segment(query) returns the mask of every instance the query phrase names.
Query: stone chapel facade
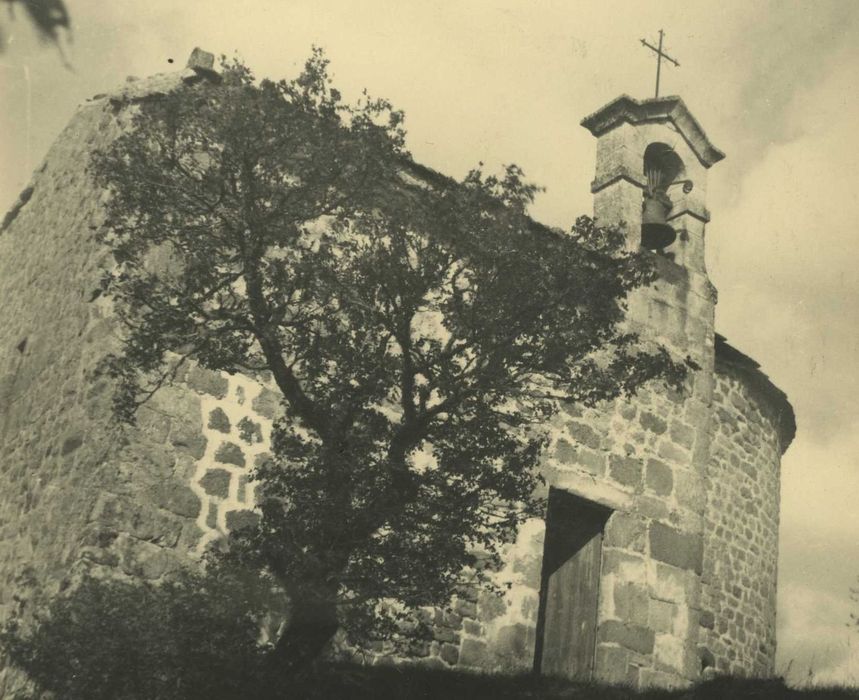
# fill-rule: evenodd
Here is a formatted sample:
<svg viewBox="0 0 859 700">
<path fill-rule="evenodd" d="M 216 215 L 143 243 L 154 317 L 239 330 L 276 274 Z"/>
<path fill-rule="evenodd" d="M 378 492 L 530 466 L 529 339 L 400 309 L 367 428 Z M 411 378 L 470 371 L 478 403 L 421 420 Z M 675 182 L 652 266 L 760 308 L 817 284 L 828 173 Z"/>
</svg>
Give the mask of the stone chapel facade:
<svg viewBox="0 0 859 700">
<path fill-rule="evenodd" d="M 497 576 L 512 586 L 505 598 L 466 593 L 454 602 L 452 613 L 435 612 L 435 639 L 413 660 L 438 666 L 501 672 L 531 671 L 641 685 L 680 686 L 712 673 L 769 675 L 774 663 L 780 459 L 796 432 L 791 404 L 752 361 L 714 331 L 715 292 L 704 267 L 706 171 L 722 158 L 679 97 L 638 101 L 624 95 L 582 121 L 597 139 L 594 214 L 603 223 L 625 221 L 632 246 L 639 246 L 648 147 L 667 145 L 676 156 L 676 178 L 693 182 L 691 190 L 672 188 L 668 224 L 678 235 L 656 258 L 660 280 L 630 298 L 629 325 L 698 364 L 687 394 L 652 387 L 631 400 L 593 411 L 570 406 L 552 420 L 553 441 L 542 467 L 550 489 L 548 517 L 525 524 Z M 111 347 L 110 305 L 95 290 L 109 254 L 94 239 L 103 222 L 102 199 L 85 172 L 89 152 L 121 133 L 136 102 L 195 84 L 201 90 L 212 76 L 205 66 L 126 84 L 119 92 L 95 97 L 79 109 L 4 220 L 0 235 L 0 617 L 27 604 L 35 585 L 58 592 L 80 571 L 96 564 L 154 581 L 167 575 L 252 514 L 255 487 L 248 474 L 264 455 L 279 406 L 276 393 L 251 377 L 221 375 L 192 366 L 143 408 L 133 440 L 118 446 L 109 427 L 110 387 L 97 365 Z M 374 662 L 389 658 L 381 644 Z"/>
</svg>

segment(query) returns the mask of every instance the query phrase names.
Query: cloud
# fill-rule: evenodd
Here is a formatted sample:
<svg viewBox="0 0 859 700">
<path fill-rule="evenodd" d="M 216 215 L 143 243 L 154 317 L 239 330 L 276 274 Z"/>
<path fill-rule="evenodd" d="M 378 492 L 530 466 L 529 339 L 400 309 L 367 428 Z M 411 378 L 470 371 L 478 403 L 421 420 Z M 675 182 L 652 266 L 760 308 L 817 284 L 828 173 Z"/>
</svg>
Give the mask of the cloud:
<svg viewBox="0 0 859 700">
<path fill-rule="evenodd" d="M 791 141 L 770 146 L 759 163 L 744 175 L 736 204 L 714 220 L 708 232 L 710 239 L 709 262 L 720 297 L 716 322 L 727 337 L 743 337 L 742 349 L 752 354 L 795 403 L 803 438 L 828 440 L 859 414 L 859 315 L 859 277 L 854 270 L 859 251 L 856 223 L 859 218 L 859 164 L 854 155 L 857 143 L 855 122 L 859 109 L 859 92 L 856 88 L 854 49 L 833 56 L 827 75 L 808 91 L 795 94 L 783 121 L 802 126 L 802 134 Z"/>
<path fill-rule="evenodd" d="M 848 627 L 851 613 L 859 615 L 859 603 L 851 600 L 849 590 L 856 586 L 859 573 L 859 509 L 856 502 L 859 497 L 859 419 L 825 444 L 798 440 L 783 460 L 778 603 L 778 670 L 784 673 L 789 665 L 791 682 L 822 681 L 859 683 L 857 664 L 859 657 L 859 629 Z"/>
<path fill-rule="evenodd" d="M 799 433 L 783 459 L 778 619 L 778 671 L 790 670 L 790 681 L 859 683 L 859 636 L 846 625 L 859 606 L 850 600 L 849 591 L 859 573 L 859 510 L 855 501 L 859 492 L 859 342 L 859 276 L 855 272 L 859 251 L 856 223 L 859 219 L 856 119 L 859 107 L 855 68 L 859 55 L 855 44 L 845 46 L 840 33 L 813 55 L 801 52 L 786 33 L 784 46 L 764 45 L 759 63 L 772 69 L 757 72 L 739 93 L 744 101 L 732 128 L 741 150 L 725 172 L 715 174 L 710 199 L 715 218 L 708 228 L 708 264 L 719 293 L 717 328 L 755 358 L 789 397 L 796 409 Z M 817 69 L 813 76 L 791 56 L 778 63 L 787 51 L 806 56 Z M 825 38 L 824 27 L 839 19 L 838 14 L 821 18 L 808 34 Z M 744 135 L 758 144 L 746 149 Z"/>
<path fill-rule="evenodd" d="M 845 601 L 835 596 L 823 594 L 818 590 L 798 585 L 789 585 L 780 592 L 781 607 L 778 628 L 778 652 L 777 673 L 784 674 L 790 684 L 802 685 L 811 683 L 820 684 L 836 683 L 855 684 L 859 681 L 859 633 L 847 626 L 846 621 L 849 617 L 850 607 Z"/>
</svg>

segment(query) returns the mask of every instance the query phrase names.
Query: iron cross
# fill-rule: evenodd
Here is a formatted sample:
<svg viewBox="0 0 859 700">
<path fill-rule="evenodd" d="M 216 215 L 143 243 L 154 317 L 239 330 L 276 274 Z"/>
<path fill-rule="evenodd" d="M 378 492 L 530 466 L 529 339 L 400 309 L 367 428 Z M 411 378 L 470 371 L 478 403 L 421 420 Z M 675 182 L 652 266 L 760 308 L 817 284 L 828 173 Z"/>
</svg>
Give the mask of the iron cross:
<svg viewBox="0 0 859 700">
<path fill-rule="evenodd" d="M 661 66 L 661 60 L 664 58 L 673 63 L 676 67 L 680 67 L 680 63 L 662 51 L 664 31 L 660 28 L 659 33 L 659 43 L 658 48 L 653 46 L 645 40 L 641 39 L 642 44 L 653 51 L 657 54 L 657 63 L 656 84 L 655 97 L 659 97 L 659 90 Z"/>
</svg>

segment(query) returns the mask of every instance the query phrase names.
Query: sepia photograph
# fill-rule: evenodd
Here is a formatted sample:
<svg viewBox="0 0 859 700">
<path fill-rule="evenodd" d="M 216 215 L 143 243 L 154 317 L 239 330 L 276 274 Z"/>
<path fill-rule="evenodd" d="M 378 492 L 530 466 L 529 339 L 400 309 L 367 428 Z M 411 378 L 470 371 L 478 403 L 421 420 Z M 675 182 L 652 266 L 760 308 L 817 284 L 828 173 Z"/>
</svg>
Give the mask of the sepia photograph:
<svg viewBox="0 0 859 700">
<path fill-rule="evenodd" d="M 0 16 L 0 700 L 492 699 L 694 700 L 859 698 L 859 193 L 859 3 L 849 0 L 211 0 L 4 0 Z"/>
</svg>

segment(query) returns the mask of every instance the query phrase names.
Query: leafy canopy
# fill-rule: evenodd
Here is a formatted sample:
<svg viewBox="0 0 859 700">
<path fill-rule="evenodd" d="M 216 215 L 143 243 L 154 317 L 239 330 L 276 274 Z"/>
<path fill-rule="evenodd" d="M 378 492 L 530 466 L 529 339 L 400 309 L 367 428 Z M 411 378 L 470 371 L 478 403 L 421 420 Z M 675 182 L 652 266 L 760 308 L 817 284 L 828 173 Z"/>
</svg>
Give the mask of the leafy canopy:
<svg viewBox="0 0 859 700">
<path fill-rule="evenodd" d="M 564 400 L 591 405 L 629 393 L 653 377 L 679 382 L 684 370 L 662 348 L 647 348 L 621 326 L 626 293 L 653 280 L 653 267 L 642 254 L 623 250 L 624 233 L 581 217 L 568 233 L 541 227 L 526 216 L 537 189 L 515 165 L 494 177 L 476 169 L 458 183 L 413 164 L 405 147 L 402 113 L 366 94 L 352 106 L 330 85 L 325 57 L 316 49 L 301 76 L 290 82 L 257 81 L 240 61 L 225 65 L 221 84 L 202 83 L 142 104 L 129 130 L 93 161 L 95 177 L 111 192 L 105 238 L 119 263 L 105 280 L 125 332 L 122 352 L 113 360 L 119 414 L 130 419 L 135 407 L 189 358 L 212 370 L 266 374 L 283 394 L 284 417 L 275 424 L 272 459 L 256 471 L 263 495 L 260 524 L 236 534 L 227 557 L 265 573 L 303 611 L 335 620 L 358 634 L 385 623 L 377 601 L 391 598 L 409 606 L 443 603 L 464 579 L 489 580 L 474 552 L 497 564 L 499 548 L 523 518 L 540 510 L 535 495 L 545 422 Z"/>
</svg>

